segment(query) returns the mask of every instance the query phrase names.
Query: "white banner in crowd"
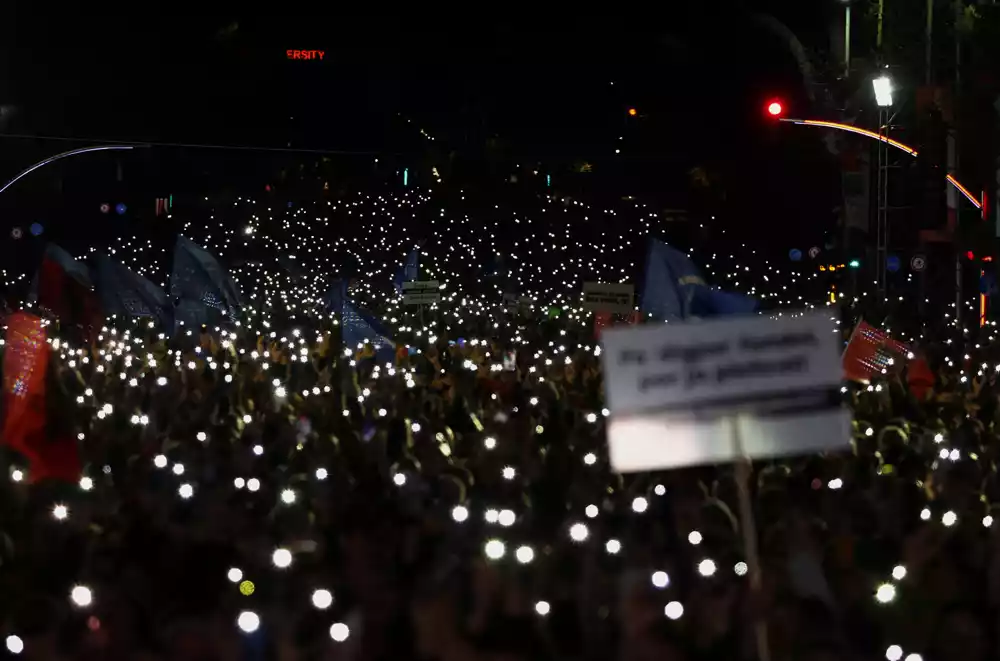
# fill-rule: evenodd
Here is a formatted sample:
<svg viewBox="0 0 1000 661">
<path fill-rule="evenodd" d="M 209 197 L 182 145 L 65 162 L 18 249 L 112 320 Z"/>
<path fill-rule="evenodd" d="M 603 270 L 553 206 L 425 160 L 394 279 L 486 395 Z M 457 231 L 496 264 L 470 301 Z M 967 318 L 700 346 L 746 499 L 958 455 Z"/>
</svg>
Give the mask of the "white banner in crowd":
<svg viewBox="0 0 1000 661">
<path fill-rule="evenodd" d="M 627 314 L 633 312 L 634 284 L 614 284 L 591 282 L 584 282 L 583 287 L 583 307 L 587 310 L 598 312 L 605 312 L 617 314 Z"/>
<path fill-rule="evenodd" d="M 602 336 L 606 394 L 611 414 L 607 430 L 611 465 L 619 472 L 642 471 L 730 461 L 742 456 L 761 458 L 849 448 L 849 415 L 841 402 L 840 334 L 829 313 L 811 312 L 795 317 L 749 317 L 607 329 Z"/>
<path fill-rule="evenodd" d="M 404 305 L 423 305 L 440 302 L 440 291 L 438 281 L 409 281 L 402 284 Z"/>
</svg>

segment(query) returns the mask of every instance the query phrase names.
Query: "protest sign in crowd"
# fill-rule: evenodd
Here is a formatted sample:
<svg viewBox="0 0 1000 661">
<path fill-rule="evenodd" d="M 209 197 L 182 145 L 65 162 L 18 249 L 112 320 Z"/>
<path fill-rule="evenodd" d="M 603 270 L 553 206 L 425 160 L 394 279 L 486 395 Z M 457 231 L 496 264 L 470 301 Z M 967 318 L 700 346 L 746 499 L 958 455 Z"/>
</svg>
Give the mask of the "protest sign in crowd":
<svg viewBox="0 0 1000 661">
<path fill-rule="evenodd" d="M 832 296 L 818 259 L 794 265 L 766 260 L 755 246 L 727 244 L 724 234 L 688 233 L 682 245 L 668 219 L 632 200 L 607 209 L 553 196 L 490 204 L 466 194 L 410 191 L 303 200 L 246 199 L 173 210 L 181 237 L 165 246 L 135 235 L 75 257 L 51 244 L 38 270 L 6 284 L 26 299 L 6 317 L 0 510 L 0 635 L 10 656 L 32 659 L 437 659 L 448 661 L 547 659 L 756 659 L 761 623 L 772 659 L 986 660 L 1000 649 L 993 622 L 1000 595 L 1000 548 L 990 512 L 1000 497 L 996 472 L 997 356 L 993 326 L 893 328 L 873 291 Z M 609 465 L 600 328 L 680 317 L 752 314 L 776 317 L 827 310 L 853 370 L 840 392 L 854 417 L 844 451 L 755 461 L 750 489 L 760 550 L 761 589 L 751 591 L 732 464 L 618 474 Z M 583 282 L 637 285 L 636 315 L 604 314 L 583 308 Z M 866 312 L 883 315 L 852 333 Z"/>
</svg>

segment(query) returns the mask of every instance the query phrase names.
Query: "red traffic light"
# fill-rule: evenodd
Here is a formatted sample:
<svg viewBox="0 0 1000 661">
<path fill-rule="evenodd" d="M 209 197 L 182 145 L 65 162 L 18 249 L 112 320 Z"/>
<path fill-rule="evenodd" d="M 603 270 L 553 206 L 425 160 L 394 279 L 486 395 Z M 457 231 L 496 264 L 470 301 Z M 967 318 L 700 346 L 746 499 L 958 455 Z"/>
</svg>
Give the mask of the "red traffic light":
<svg viewBox="0 0 1000 661">
<path fill-rule="evenodd" d="M 774 117 L 780 116 L 783 113 L 784 109 L 781 103 L 777 101 L 771 101 L 767 106 L 767 110 L 768 114 Z"/>
</svg>

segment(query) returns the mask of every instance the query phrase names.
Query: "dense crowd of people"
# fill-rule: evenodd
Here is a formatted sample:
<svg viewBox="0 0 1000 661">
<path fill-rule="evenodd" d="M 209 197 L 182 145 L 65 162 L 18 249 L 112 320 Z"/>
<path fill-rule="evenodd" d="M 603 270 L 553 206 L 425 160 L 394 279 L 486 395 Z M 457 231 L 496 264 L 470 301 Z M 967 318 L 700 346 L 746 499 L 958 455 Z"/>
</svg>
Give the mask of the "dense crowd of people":
<svg viewBox="0 0 1000 661">
<path fill-rule="evenodd" d="M 644 240 L 674 232 L 666 218 L 631 200 L 617 209 L 596 209 L 574 200 L 547 197 L 516 207 L 466 202 L 463 195 L 412 192 L 307 201 L 239 200 L 183 218 L 183 233 L 220 255 L 239 285 L 244 305 L 236 321 L 170 329 L 144 317 L 111 317 L 90 337 L 55 320 L 49 328 L 48 432 L 75 435 L 83 465 L 79 481 L 37 480 L 22 455 L 3 448 L 0 488 L 0 634 L 11 657 L 34 659 L 437 659 L 443 661 L 619 658 L 625 660 L 759 659 L 756 630 L 763 623 L 771 660 L 986 661 L 1000 649 L 993 632 L 1000 595 L 1000 545 L 990 511 L 1000 499 L 994 434 L 1000 369 L 992 325 L 960 332 L 951 326 L 932 338 L 899 332 L 933 374 L 931 386 L 915 387 L 905 358 L 867 384 L 844 384 L 844 397 L 855 418 L 851 452 L 756 462 L 752 492 L 761 553 L 762 589 L 750 591 L 731 465 L 619 476 L 608 465 L 599 337 L 578 299 L 581 281 L 637 282 Z M 717 282 L 759 298 L 766 314 L 827 305 L 848 339 L 864 295 L 850 304 L 833 297 L 816 266 L 769 263 L 750 246 L 727 252 L 689 231 L 691 255 Z M 377 355 L 371 343 L 346 346 L 341 315 L 323 304 L 333 277 L 347 280 L 347 295 L 384 323 L 394 344 L 392 360 Z M 420 256 L 420 279 L 440 282 L 441 303 L 406 307 L 392 285 L 393 274 L 415 246 Z M 152 245 L 130 236 L 105 250 L 137 272 L 164 284 L 169 267 Z"/>
</svg>

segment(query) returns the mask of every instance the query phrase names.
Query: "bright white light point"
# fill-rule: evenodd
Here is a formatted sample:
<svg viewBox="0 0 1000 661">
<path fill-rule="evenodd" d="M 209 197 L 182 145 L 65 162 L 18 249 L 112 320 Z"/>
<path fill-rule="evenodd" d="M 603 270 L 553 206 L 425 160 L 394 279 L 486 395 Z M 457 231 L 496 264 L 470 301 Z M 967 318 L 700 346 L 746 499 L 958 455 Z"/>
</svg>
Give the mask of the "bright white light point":
<svg viewBox="0 0 1000 661">
<path fill-rule="evenodd" d="M 903 652 L 902 648 L 898 645 L 890 645 L 886 651 L 885 656 L 888 661 L 900 661 L 903 656 Z"/>
<path fill-rule="evenodd" d="M 497 443 L 496 439 L 493 437 L 488 437 L 484 439 L 484 445 L 487 450 L 491 450 L 495 448 Z"/>
<path fill-rule="evenodd" d="M 596 455 L 591 452 L 585 455 L 583 459 L 586 465 L 592 465 L 596 463 L 597 459 Z"/>
<path fill-rule="evenodd" d="M 290 489 L 284 489 L 280 495 L 282 502 L 289 505 L 294 503 L 296 500 L 296 494 L 294 490 Z"/>
<path fill-rule="evenodd" d="M 502 474 L 504 479 L 511 480 L 515 478 L 516 471 L 512 466 L 507 466 L 503 468 Z"/>
<path fill-rule="evenodd" d="M 248 490 L 252 492 L 258 491 L 260 487 L 260 481 L 256 478 L 250 478 L 246 484 Z"/>
<path fill-rule="evenodd" d="M 878 602 L 884 604 L 892 602 L 896 595 L 896 589 L 894 585 L 887 583 L 883 583 L 878 586 L 875 597 Z"/>
<path fill-rule="evenodd" d="M 333 624 L 330 629 L 330 637 L 336 642 L 342 642 L 346 641 L 350 634 L 349 628 L 346 624 L 338 622 Z"/>
<path fill-rule="evenodd" d="M 279 386 L 275 389 L 274 393 L 276 397 L 280 398 L 284 398 L 286 395 L 286 391 L 284 387 L 283 386 Z"/>
<path fill-rule="evenodd" d="M 741 561 L 734 564 L 734 571 L 737 576 L 743 576 L 747 574 L 748 570 L 748 566 L 745 562 Z"/>
<path fill-rule="evenodd" d="M 524 564 L 530 563 L 534 557 L 534 551 L 530 546 L 524 545 L 517 548 L 515 554 L 519 563 Z"/>
<path fill-rule="evenodd" d="M 930 519 L 931 517 L 931 512 L 929 508 L 924 508 L 920 513 L 920 518 L 925 521 Z"/>
<path fill-rule="evenodd" d="M 904 660 L 905 661 L 923 661 L 922 656 L 916 653 L 912 653 L 912 654 L 907 655 Z"/>
<path fill-rule="evenodd" d="M 87 491 L 91 490 L 94 487 L 92 478 L 85 476 L 80 479 L 79 485 L 82 490 Z"/>
<path fill-rule="evenodd" d="M 82 608 L 90 606 L 93 600 L 93 594 L 89 587 L 79 585 L 72 587 L 70 598 L 74 605 Z"/>
<path fill-rule="evenodd" d="M 331 592 L 325 589 L 318 589 L 313 592 L 311 600 L 314 607 L 321 610 L 325 610 L 331 606 L 333 602 L 333 596 Z"/>
<path fill-rule="evenodd" d="M 183 499 L 188 499 L 192 497 L 194 490 L 192 485 L 186 483 L 179 486 L 178 492 L 179 496 Z"/>
<path fill-rule="evenodd" d="M 652 574 L 651 579 L 652 583 L 656 588 L 661 589 L 666 588 L 669 584 L 669 577 L 667 573 L 663 571 L 657 571 Z"/>
<path fill-rule="evenodd" d="M 66 505 L 58 504 L 53 507 L 52 514 L 55 519 L 60 521 L 64 520 L 68 517 L 69 511 Z"/>
<path fill-rule="evenodd" d="M 322 468 L 317 468 L 315 472 L 315 476 L 317 480 L 324 480 L 328 477 L 328 473 L 327 469 L 320 467 Z"/>
<path fill-rule="evenodd" d="M 702 534 L 698 531 L 693 531 L 689 533 L 687 538 L 688 542 L 692 545 L 699 545 L 703 540 Z"/>
<path fill-rule="evenodd" d="M 289 567 L 292 562 L 292 555 L 290 551 L 284 548 L 277 548 L 272 555 L 272 562 L 275 567 L 282 569 Z"/>
<path fill-rule="evenodd" d="M 605 546 L 606 552 L 613 555 L 621 551 L 622 546 L 619 540 L 615 539 L 611 539 L 606 542 Z"/>
<path fill-rule="evenodd" d="M 487 523 L 496 524 L 499 519 L 499 513 L 497 509 L 490 508 L 485 511 L 484 516 Z"/>
<path fill-rule="evenodd" d="M 505 546 L 503 542 L 499 540 L 494 539 L 489 541 L 485 544 L 484 549 L 485 553 L 489 559 L 498 560 L 504 556 L 505 552 Z"/>
<path fill-rule="evenodd" d="M 514 524 L 516 519 L 516 515 L 513 511 L 508 509 L 505 509 L 500 511 L 497 517 L 497 520 L 501 526 L 508 527 Z"/>
<path fill-rule="evenodd" d="M 684 610 L 683 605 L 677 601 L 671 601 L 665 606 L 664 613 L 667 618 L 672 620 L 676 620 L 683 616 Z"/>
<path fill-rule="evenodd" d="M 589 531 L 586 525 L 582 523 L 575 523 L 570 528 L 569 533 L 572 540 L 578 542 L 583 542 L 589 537 Z"/>
<path fill-rule="evenodd" d="M 895 580 L 901 580 L 905 578 L 907 574 L 906 568 L 902 565 L 898 565 L 893 568 L 892 575 Z"/>
<path fill-rule="evenodd" d="M 460 523 L 466 521 L 469 516 L 469 512 L 467 508 L 460 505 L 453 508 L 451 513 L 453 520 Z"/>
<path fill-rule="evenodd" d="M 203 431 L 197 433 L 196 437 L 198 441 L 203 442 L 207 440 L 207 434 Z"/>
<path fill-rule="evenodd" d="M 665 495 L 666 491 L 665 486 L 661 484 L 657 484 L 654 488 L 654 492 L 656 496 L 661 496 Z"/>
<path fill-rule="evenodd" d="M 415 422 L 411 424 L 411 430 L 415 433 L 419 432 L 421 429 L 420 423 Z"/>
<path fill-rule="evenodd" d="M 873 428 L 869 427 L 865 429 L 865 435 L 869 437 L 871 437 L 874 433 L 874 432 Z"/>
<path fill-rule="evenodd" d="M 403 486 L 406 482 L 406 478 L 405 474 L 401 473 L 396 473 L 393 478 L 393 482 L 398 486 Z"/>
<path fill-rule="evenodd" d="M 585 515 L 589 518 L 594 518 L 598 516 L 599 510 L 597 506 L 593 504 L 589 504 L 585 509 Z"/>
<path fill-rule="evenodd" d="M 263 454 L 264 450 L 263 446 L 258 444 L 253 446 L 252 450 L 253 454 L 257 456 L 261 456 Z"/>
<path fill-rule="evenodd" d="M 642 497 L 636 497 L 632 502 L 632 510 L 637 513 L 642 513 L 646 511 L 648 507 L 648 502 L 646 498 Z"/>
<path fill-rule="evenodd" d="M 717 569 L 715 562 L 710 559 L 705 559 L 699 562 L 697 569 L 702 576 L 709 577 L 714 575 Z"/>
<path fill-rule="evenodd" d="M 250 424 L 252 420 L 251 416 L 249 414 L 245 414 L 242 419 L 245 425 L 246 424 Z"/>
<path fill-rule="evenodd" d="M 957 520 L 957 516 L 954 511 L 949 511 L 944 513 L 942 517 L 942 524 L 949 527 L 955 524 Z"/>
<path fill-rule="evenodd" d="M 993 517 L 990 515 L 988 515 L 983 518 L 982 523 L 984 527 L 991 527 L 993 522 Z"/>
<path fill-rule="evenodd" d="M 551 609 L 550 604 L 545 601 L 538 601 L 535 605 L 535 610 L 538 615 L 544 616 L 548 615 Z"/>
<path fill-rule="evenodd" d="M 237 583 L 241 581 L 243 577 L 243 572 L 239 568 L 233 567 L 228 570 L 227 575 L 228 580 L 233 583 Z"/>
<path fill-rule="evenodd" d="M 839 478 L 835 478 L 829 481 L 828 488 L 832 490 L 836 490 L 840 489 L 843 485 L 843 480 Z"/>
<path fill-rule="evenodd" d="M 13 634 L 6 637 L 6 648 L 11 654 L 16 655 L 20 654 L 24 649 L 24 644 L 21 638 Z"/>
<path fill-rule="evenodd" d="M 174 474 L 179 476 L 183 474 L 185 470 L 183 464 L 177 463 L 172 467 L 172 471 Z"/>
<path fill-rule="evenodd" d="M 596 422 L 597 418 L 596 414 L 594 413 L 588 413 L 586 417 L 587 422 L 592 423 Z"/>
<path fill-rule="evenodd" d="M 260 627 L 260 620 L 258 615 L 251 611 L 244 611 L 238 616 L 237 625 L 244 633 L 253 633 Z"/>
<path fill-rule="evenodd" d="M 937 443 L 942 443 L 944 440 L 944 435 L 940 433 L 936 433 L 934 437 L 934 442 Z"/>
<path fill-rule="evenodd" d="M 155 456 L 153 462 L 155 467 L 161 469 L 167 466 L 168 461 L 165 455 L 160 454 Z"/>
</svg>

